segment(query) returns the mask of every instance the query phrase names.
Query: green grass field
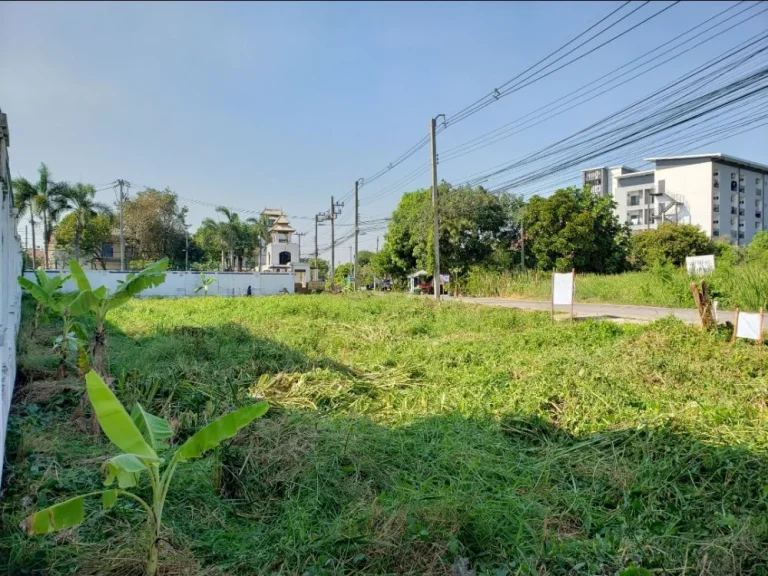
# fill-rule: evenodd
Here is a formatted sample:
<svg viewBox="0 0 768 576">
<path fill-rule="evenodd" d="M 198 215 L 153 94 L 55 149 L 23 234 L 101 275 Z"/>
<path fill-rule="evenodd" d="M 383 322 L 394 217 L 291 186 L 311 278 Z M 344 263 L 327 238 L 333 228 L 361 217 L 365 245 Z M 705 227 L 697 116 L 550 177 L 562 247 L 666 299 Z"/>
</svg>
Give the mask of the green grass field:
<svg viewBox="0 0 768 576">
<path fill-rule="evenodd" d="M 130 303 L 110 316 L 109 361 L 117 396 L 128 405 L 136 401 L 170 420 L 181 440 L 216 415 L 263 395 L 272 409 L 212 456 L 178 470 L 167 502 L 160 574 L 315 575 L 356 574 L 449 574 L 457 557 L 468 558 L 473 569 L 482 575 L 614 575 L 633 565 L 659 575 L 768 574 L 768 356 L 746 341 L 730 347 L 726 330 L 710 335 L 668 319 L 648 326 L 617 325 L 609 322 L 551 322 L 548 314 L 433 302 L 429 299 L 359 294 L 252 298 L 149 299 Z M 103 513 L 97 504 L 81 527 L 45 537 L 26 538 L 17 526 L 30 511 L 100 485 L 99 463 L 112 453 L 108 444 L 81 432 L 72 419 L 82 385 L 75 379 L 53 382 L 57 361 L 49 350 L 56 328 L 44 324 L 33 337 L 27 313 L 20 346 L 20 378 L 10 431 L 0 524 L 0 573 L 139 575 L 144 564 L 146 542 L 142 512 L 128 500 Z"/>
<path fill-rule="evenodd" d="M 689 277 L 685 270 L 671 267 L 659 267 L 650 271 L 638 271 L 611 275 L 589 274 L 578 274 L 576 281 L 576 302 L 598 302 L 666 307 L 694 308 L 695 304 L 690 289 L 690 283 L 701 279 Z M 739 307 L 744 310 L 756 311 L 761 307 L 768 308 L 768 269 L 761 265 L 733 266 L 721 264 L 714 274 L 707 278 L 712 298 L 718 301 L 721 309 L 732 309 Z M 525 273 L 500 273 L 476 270 L 469 274 L 463 290 L 468 296 L 513 298 L 543 300 L 551 299 L 552 272 L 532 271 Z"/>
</svg>

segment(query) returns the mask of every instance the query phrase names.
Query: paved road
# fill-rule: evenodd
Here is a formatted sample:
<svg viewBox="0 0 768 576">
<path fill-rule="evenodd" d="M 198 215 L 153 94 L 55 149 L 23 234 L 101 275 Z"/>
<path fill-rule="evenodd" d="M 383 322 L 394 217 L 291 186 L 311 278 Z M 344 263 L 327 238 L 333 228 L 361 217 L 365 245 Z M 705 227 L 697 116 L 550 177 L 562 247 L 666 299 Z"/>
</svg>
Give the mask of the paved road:
<svg viewBox="0 0 768 576">
<path fill-rule="evenodd" d="M 637 321 L 651 321 L 668 316 L 671 314 L 689 324 L 699 324 L 698 312 L 694 309 L 662 308 L 643 306 L 607 304 L 574 303 L 574 316 L 579 317 L 593 317 L 616 318 Z M 484 298 L 462 297 L 458 298 L 444 297 L 448 301 L 460 301 L 475 304 L 508 307 L 529 310 L 550 310 L 550 301 L 535 301 L 515 300 L 499 298 Z M 733 316 L 732 312 L 718 311 L 719 322 L 723 322 Z M 556 312 L 568 312 L 567 307 L 556 307 Z"/>
</svg>

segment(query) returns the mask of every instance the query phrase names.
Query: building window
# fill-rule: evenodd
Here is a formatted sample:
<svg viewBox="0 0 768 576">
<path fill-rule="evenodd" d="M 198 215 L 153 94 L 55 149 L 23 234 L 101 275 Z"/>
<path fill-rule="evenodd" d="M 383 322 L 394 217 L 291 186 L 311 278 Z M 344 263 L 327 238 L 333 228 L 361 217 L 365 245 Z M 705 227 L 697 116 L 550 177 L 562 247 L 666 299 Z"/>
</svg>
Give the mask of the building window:
<svg viewBox="0 0 768 576">
<path fill-rule="evenodd" d="M 736 180 L 732 180 L 731 183 L 731 191 L 736 191 L 738 188 L 738 184 Z"/>
<path fill-rule="evenodd" d="M 739 228 L 745 228 L 745 224 L 744 222 L 740 222 L 739 224 Z"/>
<path fill-rule="evenodd" d="M 745 214 L 745 210 L 743 209 L 739 209 L 739 212 L 738 212 L 740 216 L 744 216 Z"/>
<path fill-rule="evenodd" d="M 291 263 L 291 253 L 287 251 L 284 251 L 279 253 L 279 264 L 282 265 L 286 265 Z"/>
<path fill-rule="evenodd" d="M 744 199 L 740 199 L 739 201 L 739 205 L 741 206 L 745 204 L 745 200 Z"/>
<path fill-rule="evenodd" d="M 713 175 L 713 187 L 715 188 L 719 188 L 719 171 L 715 171 Z"/>
<path fill-rule="evenodd" d="M 736 203 L 737 201 L 737 196 L 735 195 L 731 195 L 731 203 Z"/>
<path fill-rule="evenodd" d="M 759 212 L 756 212 L 755 215 L 755 217 L 759 219 L 761 218 L 761 214 L 763 213 Z"/>
<path fill-rule="evenodd" d="M 757 196 L 761 196 L 762 194 L 762 190 L 761 188 L 757 188 L 756 190 L 756 194 Z"/>
<path fill-rule="evenodd" d="M 713 207 L 713 211 L 715 212 L 719 212 L 719 207 L 718 205 L 714 205 Z"/>
<path fill-rule="evenodd" d="M 101 251 L 103 259 L 104 258 L 112 258 L 114 253 L 113 244 L 111 243 L 103 243 Z"/>
<path fill-rule="evenodd" d="M 713 229 L 713 235 L 714 237 L 718 237 L 719 235 L 719 230 L 717 229 Z"/>
<path fill-rule="evenodd" d="M 736 179 L 736 175 L 737 177 L 736 173 L 733 172 L 729 175 L 731 176 L 731 180 L 735 181 Z"/>
<path fill-rule="evenodd" d="M 755 179 L 755 184 L 758 188 L 759 187 L 761 183 L 761 179 L 759 177 Z"/>
<path fill-rule="evenodd" d="M 744 239 L 745 237 L 745 233 L 743 232 L 739 232 L 738 234 L 738 238 L 740 239 Z"/>
<path fill-rule="evenodd" d="M 731 214 L 733 215 L 737 214 L 737 209 L 735 207 L 731 207 Z"/>
<path fill-rule="evenodd" d="M 756 230 L 760 230 L 761 228 L 761 223 L 759 222 L 755 222 L 755 228 Z"/>
<path fill-rule="evenodd" d="M 719 202 L 719 195 L 714 195 L 713 197 L 713 201 L 715 202 Z"/>
<path fill-rule="evenodd" d="M 739 193 L 745 193 L 745 188 L 742 184 L 740 187 L 739 185 Z"/>
<path fill-rule="evenodd" d="M 737 238 L 737 232 L 733 230 L 731 232 L 731 237 L 733 238 Z"/>
<path fill-rule="evenodd" d="M 713 225 L 719 225 L 719 219 L 714 219 L 713 221 Z"/>
</svg>

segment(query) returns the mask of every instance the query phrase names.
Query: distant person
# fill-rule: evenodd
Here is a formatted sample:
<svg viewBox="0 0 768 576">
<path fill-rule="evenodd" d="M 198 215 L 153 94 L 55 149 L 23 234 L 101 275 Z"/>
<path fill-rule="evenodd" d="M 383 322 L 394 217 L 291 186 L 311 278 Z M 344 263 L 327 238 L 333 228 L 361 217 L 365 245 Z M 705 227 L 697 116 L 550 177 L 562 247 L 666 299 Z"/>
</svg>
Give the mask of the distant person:
<svg viewBox="0 0 768 576">
<path fill-rule="evenodd" d="M 246 295 L 250 297 L 251 295 L 252 297 L 252 287 L 249 285 L 247 289 Z"/>
</svg>

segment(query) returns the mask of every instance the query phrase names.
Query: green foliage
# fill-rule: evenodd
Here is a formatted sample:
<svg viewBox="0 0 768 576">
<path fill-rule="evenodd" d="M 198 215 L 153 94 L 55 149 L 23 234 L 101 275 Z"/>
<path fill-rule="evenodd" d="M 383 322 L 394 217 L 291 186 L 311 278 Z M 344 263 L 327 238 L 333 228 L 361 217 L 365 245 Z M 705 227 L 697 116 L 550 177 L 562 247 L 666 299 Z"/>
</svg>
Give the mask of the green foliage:
<svg viewBox="0 0 768 576">
<path fill-rule="evenodd" d="M 100 213 L 88 216 L 83 219 L 80 231 L 78 234 L 78 216 L 74 213 L 70 213 L 62 219 L 56 230 L 56 247 L 70 251 L 75 256 L 75 244 L 76 238 L 81 258 L 90 263 L 97 263 L 106 270 L 106 257 L 103 252 L 104 245 L 113 243 L 114 217 L 108 213 Z"/>
<path fill-rule="evenodd" d="M 471 266 L 492 262 L 498 258 L 498 253 L 508 253 L 517 231 L 514 215 L 519 211 L 520 201 L 514 197 L 491 194 L 481 187 L 454 187 L 444 182 L 438 186 L 440 213 L 439 227 L 441 254 L 441 268 L 455 275 L 464 275 Z M 432 206 L 429 189 L 404 194 L 393 214 L 382 250 L 372 258 L 372 271 L 381 276 L 386 274 L 402 279 L 417 269 L 433 270 Z"/>
<path fill-rule="evenodd" d="M 768 270 L 768 230 L 763 230 L 755 235 L 753 239 L 747 247 L 745 252 L 747 262 L 751 264 L 759 265 Z"/>
<path fill-rule="evenodd" d="M 36 215 L 42 220 L 43 228 L 43 251 L 45 268 L 49 268 L 48 255 L 50 243 L 55 225 L 64 210 L 68 209 L 67 193 L 68 187 L 66 183 L 55 183 L 49 168 L 41 162 L 38 172 L 38 182 L 33 184 L 24 178 L 19 178 L 13 181 L 14 197 L 14 205 L 17 209 L 20 217 L 27 213 L 31 216 L 33 246 L 36 246 L 34 216 Z"/>
<path fill-rule="evenodd" d="M 330 266 L 330 263 L 326 260 L 319 258 L 317 259 L 313 258 L 309 258 L 307 261 L 312 269 L 318 268 L 318 274 L 320 279 L 324 279 L 327 277 Z"/>
<path fill-rule="evenodd" d="M 107 313 L 123 305 L 136 295 L 145 290 L 162 284 L 165 280 L 165 271 L 168 265 L 168 259 L 164 258 L 135 273 L 129 273 L 124 281 L 120 281 L 117 289 L 111 293 L 103 286 L 93 289 L 87 277 L 78 263 L 74 260 L 70 261 L 71 274 L 78 287 L 78 296 L 71 305 L 71 313 L 76 316 L 94 313 L 96 320 L 92 341 L 93 363 L 95 368 L 102 376 L 106 373 L 103 356 L 103 350 L 107 335 L 105 326 Z"/>
<path fill-rule="evenodd" d="M 615 575 L 632 566 L 659 574 L 683 574 L 704 565 L 709 575 L 757 574 L 768 561 L 765 487 L 768 483 L 767 415 L 761 404 L 768 368 L 755 343 L 740 341 L 730 347 L 727 331 L 707 333 L 668 319 L 642 326 L 599 321 L 551 322 L 548 313 L 531 313 L 401 296 L 360 294 L 243 298 L 136 299 L 110 314 L 110 356 L 115 394 L 126 407 L 138 403 L 173 426 L 172 448 L 154 448 L 165 466 L 178 446 L 216 418 L 264 397 L 271 412 L 222 444 L 208 457 L 177 467 L 163 513 L 162 572 L 202 575 L 277 572 L 285 574 L 432 574 L 447 572 L 461 555 L 477 574 Z M 142 574 L 146 560 L 142 505 L 123 494 L 106 514 L 95 496 L 85 500 L 85 523 L 53 537 L 25 538 L 15 527 L 29 513 L 79 494 L 105 489 L 95 464 L 123 452 L 76 430 L 70 415 L 76 400 L 65 392 L 32 397 L 35 381 L 52 380 L 55 368 L 38 360 L 49 339 L 43 332 L 30 336 L 32 303 L 26 298 L 19 359 L 22 399 L 11 414 L 0 526 L 0 558 L 7 573 L 74 574 Z M 590 282 L 627 282 L 631 291 L 647 273 L 632 272 L 627 277 L 589 275 Z M 122 488 L 148 501 L 153 496 L 144 470 L 133 488 Z M 135 462 L 117 462 L 128 483 Z M 118 475 L 107 489 L 120 490 Z"/>
<path fill-rule="evenodd" d="M 258 264 L 257 256 L 263 244 L 268 243 L 268 219 L 264 216 L 258 218 L 249 218 L 243 222 L 238 214 L 224 207 L 218 207 L 216 211 L 225 217 L 224 221 L 217 221 L 210 218 L 204 219 L 200 227 L 195 234 L 195 242 L 200 245 L 206 259 L 210 262 L 219 261 L 218 267 L 223 270 L 242 270 L 243 266 L 249 262 L 254 268 Z"/>
<path fill-rule="evenodd" d="M 166 420 L 147 413 L 137 404 L 131 417 L 113 393 L 96 372 L 90 371 L 86 376 L 87 392 L 99 422 L 106 436 L 123 453 L 108 460 L 103 466 L 105 486 L 110 486 L 117 480 L 119 489 L 95 492 L 65 501 L 34 513 L 25 520 L 24 525 L 29 535 L 50 533 L 72 527 L 83 522 L 85 518 L 85 497 L 100 494 L 105 508 L 111 507 L 120 495 L 130 497 L 140 503 L 147 512 L 150 529 L 150 548 L 146 571 L 149 576 L 155 576 L 158 566 L 158 547 L 161 531 L 163 508 L 177 464 L 199 458 L 231 437 L 255 419 L 267 413 L 267 403 L 262 401 L 245 407 L 217 419 L 197 432 L 179 447 L 168 460 L 161 473 L 162 461 L 156 451 L 165 447 L 160 441 L 172 437 L 172 429 Z M 147 474 L 152 491 L 151 504 L 140 497 L 123 489 L 137 486 L 143 472 Z"/>
<path fill-rule="evenodd" d="M 170 189 L 162 190 L 148 189 L 137 193 L 135 197 L 124 202 L 124 231 L 127 250 L 127 259 L 138 259 L 148 261 L 152 261 L 167 258 L 173 269 L 184 269 L 186 240 L 185 210 L 179 206 L 177 195 Z M 190 251 L 190 260 L 194 262 L 196 254 L 193 242 Z"/>
<path fill-rule="evenodd" d="M 200 273 L 201 282 L 201 286 L 195 287 L 195 294 L 199 293 L 200 291 L 204 291 L 204 295 L 208 296 L 207 295 L 209 286 L 215 281 L 215 277 L 206 277 L 204 273 Z"/>
<path fill-rule="evenodd" d="M 353 275 L 354 268 L 352 263 L 346 262 L 348 263 L 343 263 L 336 266 L 334 272 L 334 278 L 336 286 L 343 286 L 347 278 Z"/>
<path fill-rule="evenodd" d="M 535 196 L 530 199 L 523 213 L 526 236 L 526 261 L 529 254 L 536 267 L 545 270 L 556 269 L 561 272 L 569 271 L 574 268 L 579 272 L 613 273 L 622 271 L 626 265 L 626 256 L 629 233 L 613 213 L 615 203 L 609 198 L 592 195 L 588 190 L 568 188 L 558 190 L 547 198 Z"/>
<path fill-rule="evenodd" d="M 669 263 L 674 266 L 681 266 L 685 264 L 685 257 L 690 256 L 712 254 L 716 247 L 701 229 L 696 226 L 684 224 L 663 223 L 657 229 L 642 231 L 632 236 L 631 243 L 631 259 L 637 267 L 647 267 L 657 264 Z"/>
</svg>

